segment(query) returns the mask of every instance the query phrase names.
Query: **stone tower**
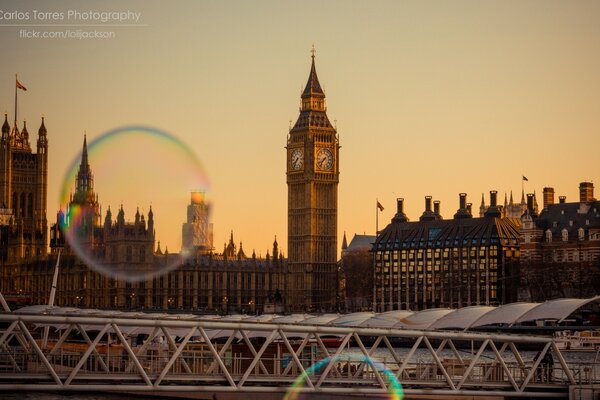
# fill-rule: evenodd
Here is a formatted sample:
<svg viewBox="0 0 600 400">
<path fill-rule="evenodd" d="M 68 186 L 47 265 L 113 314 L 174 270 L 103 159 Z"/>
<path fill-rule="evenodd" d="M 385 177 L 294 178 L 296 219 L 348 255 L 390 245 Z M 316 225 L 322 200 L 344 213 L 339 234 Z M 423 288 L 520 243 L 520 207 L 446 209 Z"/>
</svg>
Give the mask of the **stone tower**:
<svg viewBox="0 0 600 400">
<path fill-rule="evenodd" d="M 305 310 L 310 311 L 329 310 L 335 307 L 337 288 L 337 190 L 339 179 L 339 143 L 336 129 L 331 124 L 326 113 L 325 95 L 317 76 L 313 49 L 311 68 L 307 84 L 301 96 L 300 116 L 289 133 L 286 149 L 287 153 L 288 216 L 288 272 L 285 297 L 287 307 L 293 311 Z"/>
<path fill-rule="evenodd" d="M 72 226 L 77 230 L 74 233 L 81 244 L 92 248 L 101 240 L 95 228 L 101 226 L 101 222 L 100 207 L 97 194 L 94 191 L 94 180 L 92 171 L 88 161 L 87 140 L 84 135 L 81 161 L 76 178 L 75 189 L 67 208 L 67 225 Z"/>
<path fill-rule="evenodd" d="M 12 129 L 9 124 L 7 114 L 1 130 L 0 145 L 0 208 L 2 212 L 4 224 L 1 256 L 4 261 L 16 261 L 33 257 L 41 257 L 47 254 L 47 217 L 46 213 L 48 148 L 47 132 L 43 117 L 38 133 L 37 152 L 33 154 L 25 121 L 21 131 L 18 130 L 16 116 Z"/>
<path fill-rule="evenodd" d="M 213 248 L 213 225 L 209 220 L 210 208 L 209 204 L 205 201 L 205 194 L 202 192 L 191 192 L 191 201 L 187 208 L 187 219 L 182 228 L 182 251 L 187 254 L 191 254 L 196 251 L 203 253 L 210 252 Z"/>
</svg>

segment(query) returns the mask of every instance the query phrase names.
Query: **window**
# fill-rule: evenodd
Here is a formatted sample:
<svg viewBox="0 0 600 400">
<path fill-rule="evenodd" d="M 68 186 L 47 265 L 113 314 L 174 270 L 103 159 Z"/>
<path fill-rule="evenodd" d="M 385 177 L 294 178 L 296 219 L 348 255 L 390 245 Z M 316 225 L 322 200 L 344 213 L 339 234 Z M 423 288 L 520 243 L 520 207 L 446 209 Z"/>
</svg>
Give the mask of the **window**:
<svg viewBox="0 0 600 400">
<path fill-rule="evenodd" d="M 550 243 L 551 241 L 552 243 L 552 232 L 548 229 L 545 234 L 546 234 L 546 242 Z"/>
<path fill-rule="evenodd" d="M 578 231 L 578 237 L 580 241 L 585 239 L 585 232 L 583 228 L 579 228 Z"/>
<path fill-rule="evenodd" d="M 562 240 L 566 242 L 567 240 L 568 242 L 568 232 L 566 228 L 562 228 L 564 229 L 561 232 L 562 236 Z"/>
<path fill-rule="evenodd" d="M 132 250 L 131 246 L 127 246 L 126 253 L 126 262 L 131 262 L 132 260 Z"/>
</svg>

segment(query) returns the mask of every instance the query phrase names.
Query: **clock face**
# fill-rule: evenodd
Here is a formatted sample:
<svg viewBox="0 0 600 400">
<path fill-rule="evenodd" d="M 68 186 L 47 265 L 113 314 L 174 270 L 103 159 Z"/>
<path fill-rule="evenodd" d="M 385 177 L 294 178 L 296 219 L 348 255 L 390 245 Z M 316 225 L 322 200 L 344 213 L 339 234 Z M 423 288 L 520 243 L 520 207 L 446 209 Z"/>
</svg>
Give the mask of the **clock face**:
<svg viewBox="0 0 600 400">
<path fill-rule="evenodd" d="M 299 170 L 302 168 L 303 164 L 303 151 L 301 148 L 297 148 L 292 151 L 290 161 L 290 165 L 293 170 Z"/>
<path fill-rule="evenodd" d="M 333 169 L 333 155 L 330 149 L 324 148 L 318 150 L 316 157 L 316 165 L 320 170 L 329 171 Z"/>
</svg>

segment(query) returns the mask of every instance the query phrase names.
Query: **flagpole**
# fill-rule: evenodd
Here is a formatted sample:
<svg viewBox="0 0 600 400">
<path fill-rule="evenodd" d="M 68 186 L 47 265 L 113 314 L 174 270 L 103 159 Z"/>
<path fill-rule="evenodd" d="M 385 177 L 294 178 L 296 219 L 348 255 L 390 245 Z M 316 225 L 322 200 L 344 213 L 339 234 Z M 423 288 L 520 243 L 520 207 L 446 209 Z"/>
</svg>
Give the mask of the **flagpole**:
<svg viewBox="0 0 600 400">
<path fill-rule="evenodd" d="M 15 106 L 14 125 L 15 129 L 17 125 L 17 90 L 18 92 L 17 84 L 18 78 L 16 73 L 15 76 Z"/>
<path fill-rule="evenodd" d="M 379 203 L 377 197 L 376 199 L 376 229 L 375 236 L 379 235 L 378 234 L 378 221 Z"/>
</svg>

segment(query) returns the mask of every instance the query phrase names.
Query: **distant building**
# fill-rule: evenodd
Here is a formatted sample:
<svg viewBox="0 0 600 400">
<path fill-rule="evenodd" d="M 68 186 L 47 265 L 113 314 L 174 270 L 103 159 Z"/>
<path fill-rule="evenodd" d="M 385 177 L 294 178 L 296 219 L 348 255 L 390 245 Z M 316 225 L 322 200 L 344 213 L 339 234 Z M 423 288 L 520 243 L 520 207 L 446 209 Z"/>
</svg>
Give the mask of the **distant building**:
<svg viewBox="0 0 600 400">
<path fill-rule="evenodd" d="M 94 191 L 94 178 L 88 159 L 87 142 L 84 136 L 81 160 L 75 182 L 75 188 L 66 207 L 66 215 L 59 211 L 56 224 L 51 227 L 51 247 L 53 255 L 57 253 L 59 248 L 66 254 L 71 252 L 70 244 L 64 239 L 64 228 L 72 229 L 74 237 L 80 247 L 80 251 L 86 252 L 100 263 L 107 266 L 117 275 L 121 274 L 142 273 L 152 270 L 154 262 L 154 248 L 155 244 L 153 211 L 150 206 L 147 222 L 143 215 L 137 209 L 134 222 L 126 222 L 124 210 L 122 204 L 113 222 L 110 206 L 107 210 L 102 224 L 99 197 Z"/>
<path fill-rule="evenodd" d="M 567 203 L 564 196 L 559 196 L 559 203 L 554 204 L 554 188 L 544 188 L 544 207 L 539 216 L 533 205 L 534 195 L 528 195 L 529 209 L 522 218 L 522 234 L 520 242 L 521 252 L 521 288 L 519 292 L 519 299 L 525 301 L 541 301 L 561 297 L 590 297 L 600 293 L 600 202 L 595 199 L 593 193 L 593 183 L 583 182 L 579 185 L 580 197 L 578 202 Z"/>
<path fill-rule="evenodd" d="M 0 210 L 0 242 L 2 246 L 0 252 L 1 261 L 8 262 L 15 262 L 25 259 L 46 257 L 48 243 L 46 210 L 48 178 L 48 145 L 47 132 L 43 118 L 38 131 L 37 152 L 33 154 L 25 121 L 20 132 L 17 126 L 16 115 L 12 129 L 5 113 L 5 120 L 1 128 L 0 145 Z"/>
<path fill-rule="evenodd" d="M 344 311 L 352 312 L 363 311 L 372 309 L 373 279 L 373 256 L 371 250 L 376 239 L 375 235 L 359 235 L 355 234 L 348 246 L 344 233 L 341 255 L 341 269 L 343 276 L 343 283 L 341 287 L 344 297 Z"/>
<path fill-rule="evenodd" d="M 425 210 L 418 221 L 410 222 L 403 211 L 403 199 L 398 199 L 398 211 L 388 226 L 379 233 L 374 245 L 374 276 L 373 309 L 378 312 L 401 309 L 419 310 L 436 307 L 461 307 L 473 305 L 493 305 L 515 301 L 516 295 L 516 277 L 518 273 L 519 240 L 521 220 L 513 218 L 502 218 L 500 208 L 497 204 L 496 194 L 494 190 L 490 194 L 490 205 L 482 218 L 473 218 L 464 193 L 460 194 L 460 206 L 453 219 L 444 220 L 439 212 L 439 201 L 432 210 L 430 196 L 426 197 Z"/>
<path fill-rule="evenodd" d="M 210 208 L 206 201 L 204 192 L 191 192 L 191 201 L 187 208 L 187 222 L 183 224 L 182 231 L 182 252 L 190 254 L 193 252 L 198 251 L 205 253 L 213 250 L 213 224 L 209 222 Z"/>
<path fill-rule="evenodd" d="M 520 218 L 524 214 L 527 209 L 527 203 L 526 203 L 524 190 L 522 190 L 521 202 L 514 202 L 512 190 L 510 193 L 510 199 L 509 201 L 506 192 L 505 195 L 503 206 L 499 206 L 501 213 L 501 217 L 516 218 Z M 480 206 L 479 217 L 484 217 L 485 214 L 489 206 L 486 205 L 483 193 L 482 192 L 481 204 Z M 534 207 L 537 213 L 538 204 L 534 197 Z"/>
</svg>

